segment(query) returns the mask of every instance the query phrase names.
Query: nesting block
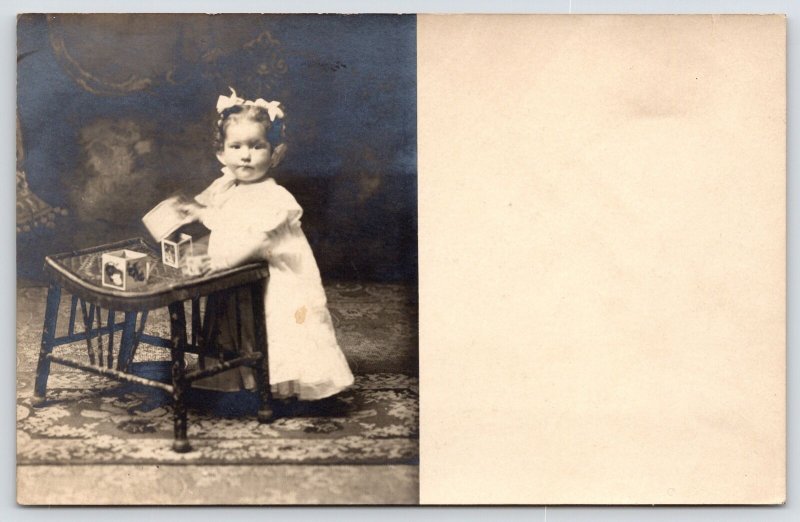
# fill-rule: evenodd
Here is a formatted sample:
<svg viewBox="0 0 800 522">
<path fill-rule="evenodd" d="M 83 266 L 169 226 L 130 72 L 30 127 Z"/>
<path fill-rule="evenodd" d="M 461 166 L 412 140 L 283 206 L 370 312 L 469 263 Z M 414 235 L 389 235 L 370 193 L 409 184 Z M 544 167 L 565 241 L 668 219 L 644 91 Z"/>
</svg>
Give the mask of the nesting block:
<svg viewBox="0 0 800 522">
<path fill-rule="evenodd" d="M 192 237 L 184 233 L 179 233 L 166 238 L 161 241 L 162 251 L 162 260 L 165 265 L 177 268 L 180 268 L 187 258 L 193 255 Z"/>
<path fill-rule="evenodd" d="M 138 289 L 146 285 L 149 278 L 151 265 L 147 254 L 125 249 L 103 253 L 101 257 L 102 277 L 102 286 L 119 289 L 125 291 Z"/>
</svg>

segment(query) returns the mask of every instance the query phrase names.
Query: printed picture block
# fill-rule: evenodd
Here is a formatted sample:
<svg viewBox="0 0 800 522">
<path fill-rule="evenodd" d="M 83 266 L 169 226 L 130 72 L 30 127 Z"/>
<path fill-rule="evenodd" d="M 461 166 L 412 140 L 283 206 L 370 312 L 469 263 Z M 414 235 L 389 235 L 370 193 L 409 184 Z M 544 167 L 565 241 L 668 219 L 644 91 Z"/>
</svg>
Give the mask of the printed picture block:
<svg viewBox="0 0 800 522">
<path fill-rule="evenodd" d="M 192 237 L 184 232 L 167 238 L 161 241 L 162 249 L 162 260 L 165 265 L 178 268 L 185 263 L 186 258 L 193 255 Z"/>
<path fill-rule="evenodd" d="M 147 259 L 147 254 L 125 249 L 101 254 L 102 274 L 102 286 L 119 289 L 125 291 L 138 289 L 146 285 L 150 270 L 150 263 Z"/>
</svg>

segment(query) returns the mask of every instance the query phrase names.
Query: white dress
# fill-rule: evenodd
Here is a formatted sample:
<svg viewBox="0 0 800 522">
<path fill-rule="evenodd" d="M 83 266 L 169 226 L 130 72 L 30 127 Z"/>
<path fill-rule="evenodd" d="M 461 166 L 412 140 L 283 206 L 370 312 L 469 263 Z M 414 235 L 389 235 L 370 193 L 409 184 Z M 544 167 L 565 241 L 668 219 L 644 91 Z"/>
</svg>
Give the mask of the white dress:
<svg viewBox="0 0 800 522">
<path fill-rule="evenodd" d="M 211 230 L 208 253 L 213 263 L 227 266 L 253 259 L 268 260 L 270 277 L 264 297 L 269 356 L 270 383 L 279 396 L 293 395 L 303 400 L 316 400 L 331 396 L 354 384 L 353 375 L 337 342 L 317 264 L 300 224 L 302 209 L 292 195 L 271 178 L 256 183 L 237 184 L 232 173 L 223 168 L 223 174 L 195 199 L 205 207 L 202 222 Z M 220 377 L 228 375 L 229 389 L 231 374 L 239 380 L 239 386 L 252 387 L 255 382 L 244 372 L 224 372 Z"/>
</svg>

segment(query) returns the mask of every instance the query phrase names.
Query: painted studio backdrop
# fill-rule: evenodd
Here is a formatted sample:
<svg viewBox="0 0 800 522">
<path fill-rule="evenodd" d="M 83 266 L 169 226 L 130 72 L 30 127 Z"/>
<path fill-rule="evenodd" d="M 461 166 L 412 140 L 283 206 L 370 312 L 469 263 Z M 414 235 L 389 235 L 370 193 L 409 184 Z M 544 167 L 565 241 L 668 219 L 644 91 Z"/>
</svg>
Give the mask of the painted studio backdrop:
<svg viewBox="0 0 800 522">
<path fill-rule="evenodd" d="M 211 145 L 216 99 L 231 86 L 245 99 L 281 100 L 287 111 L 286 125 L 289 154 L 274 175 L 304 206 L 303 224 L 325 278 L 416 283 L 416 85 L 415 20 L 413 16 L 219 15 L 114 15 L 22 15 L 18 22 L 17 193 L 18 276 L 39 280 L 44 255 L 147 234 L 139 219 L 158 202 L 175 193 L 196 194 L 221 174 Z"/>
</svg>

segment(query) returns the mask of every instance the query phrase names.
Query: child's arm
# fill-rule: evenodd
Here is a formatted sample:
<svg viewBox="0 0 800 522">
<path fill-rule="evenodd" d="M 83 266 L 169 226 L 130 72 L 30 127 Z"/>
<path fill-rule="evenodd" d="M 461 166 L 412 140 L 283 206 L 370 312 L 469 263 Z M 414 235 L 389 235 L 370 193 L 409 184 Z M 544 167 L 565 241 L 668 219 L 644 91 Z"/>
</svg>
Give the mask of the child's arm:
<svg viewBox="0 0 800 522">
<path fill-rule="evenodd" d="M 182 201 L 178 206 L 178 210 L 182 213 L 187 222 L 202 221 L 203 217 L 203 213 L 206 207 L 203 206 L 193 201 Z"/>
<path fill-rule="evenodd" d="M 231 241 L 223 253 L 210 257 L 209 262 L 209 269 L 212 271 L 224 270 L 253 261 L 266 259 L 266 254 L 268 238 L 266 233 L 260 232 L 242 232 L 236 241 Z"/>
<path fill-rule="evenodd" d="M 187 263 L 192 268 L 186 268 L 184 272 L 190 275 L 203 275 L 213 272 L 225 270 L 254 261 L 266 259 L 267 239 L 265 233 L 244 238 L 239 242 L 234 245 L 229 245 L 223 254 L 218 254 L 212 257 L 208 255 L 193 256 L 192 261 Z"/>
</svg>

